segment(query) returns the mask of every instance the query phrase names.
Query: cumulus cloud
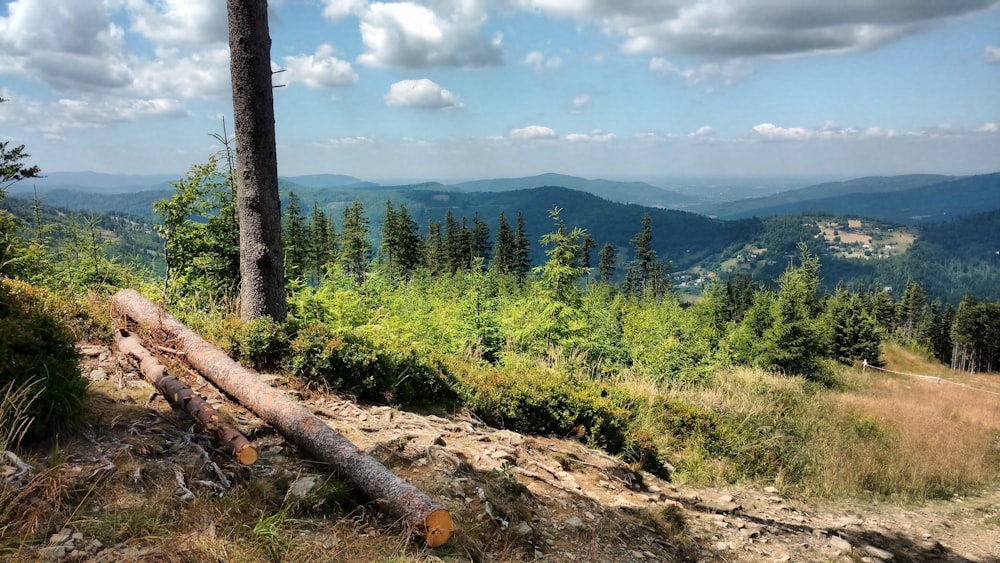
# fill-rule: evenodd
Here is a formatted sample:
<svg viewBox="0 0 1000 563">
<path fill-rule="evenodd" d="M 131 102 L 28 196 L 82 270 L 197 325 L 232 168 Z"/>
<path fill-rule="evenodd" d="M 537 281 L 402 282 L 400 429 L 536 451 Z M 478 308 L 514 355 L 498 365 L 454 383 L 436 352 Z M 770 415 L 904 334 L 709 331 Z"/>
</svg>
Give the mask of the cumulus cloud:
<svg viewBox="0 0 1000 563">
<path fill-rule="evenodd" d="M 467 0 L 459 3 L 441 2 L 429 2 L 425 5 L 411 1 L 389 3 L 377 2 L 362 6 L 356 2 L 346 4 L 360 18 L 360 32 L 366 51 L 357 58 L 360 63 L 370 67 L 426 68 L 433 67 L 482 67 L 503 64 L 502 35 L 498 33 L 491 36 L 484 35 L 480 30 L 487 17 L 486 0 Z M 345 4 L 328 2 L 325 8 L 335 16 L 344 12 Z"/>
<path fill-rule="evenodd" d="M 769 140 L 805 140 L 813 137 L 813 132 L 809 130 L 797 127 L 787 128 L 777 126 L 771 123 L 763 123 L 753 127 L 753 131 L 762 138 Z"/>
<path fill-rule="evenodd" d="M 754 69 L 753 64 L 745 59 L 733 59 L 718 63 L 704 63 L 695 67 L 680 67 L 662 57 L 654 57 L 650 60 L 649 69 L 655 73 L 665 77 L 671 77 L 675 76 L 681 79 L 688 85 L 695 85 L 711 79 L 718 79 L 727 84 L 733 83 L 751 74 Z"/>
<path fill-rule="evenodd" d="M 299 82 L 310 88 L 326 88 L 351 85 L 356 84 L 359 79 L 358 74 L 353 71 L 350 63 L 334 56 L 334 47 L 328 44 L 318 46 L 316 52 L 311 55 L 288 56 L 283 59 L 287 71 L 286 78 L 289 84 Z"/>
<path fill-rule="evenodd" d="M 454 94 L 428 79 L 418 79 L 416 80 L 404 80 L 392 84 L 389 91 L 384 97 L 385 103 L 390 106 L 397 107 L 409 107 L 425 109 L 450 109 L 463 107 L 461 100 Z"/>
<path fill-rule="evenodd" d="M 134 81 L 131 89 L 142 95 L 151 96 L 176 96 L 182 98 L 198 98 L 223 97 L 230 92 L 229 53 L 228 46 L 218 46 L 192 51 L 169 47 L 156 49 L 156 59 L 138 65 L 134 72 Z"/>
<path fill-rule="evenodd" d="M 530 125 L 525 127 L 511 130 L 510 135 L 511 138 L 526 140 L 550 140 L 558 138 L 556 132 L 551 128 L 544 126 L 534 125 Z"/>
<path fill-rule="evenodd" d="M 990 122 L 983 125 L 979 130 L 980 132 L 989 133 L 996 133 L 1000 132 L 1000 126 L 995 122 Z"/>
<path fill-rule="evenodd" d="M 367 0 L 323 0 L 323 16 L 334 21 L 338 20 L 349 15 L 358 15 L 364 13 L 368 6 Z"/>
<path fill-rule="evenodd" d="M 4 71 L 26 75 L 43 81 L 58 91 L 86 90 L 90 91 L 115 88 L 127 85 L 131 79 L 123 29 L 113 22 L 102 0 L 79 0 L 72 2 L 57 0 L 16 0 L 7 5 L 8 17 L 0 17 L 0 51 L 4 52 Z"/>
<path fill-rule="evenodd" d="M 570 107 L 572 111 L 576 112 L 580 112 L 587 108 L 591 104 L 591 99 L 590 95 L 586 94 L 581 94 L 574 97 L 570 101 Z"/>
<path fill-rule="evenodd" d="M 102 127 L 113 123 L 139 120 L 149 118 L 163 118 L 186 117 L 188 113 L 179 101 L 162 98 L 141 99 L 137 98 L 64 98 L 52 103 L 45 103 L 24 98 L 5 92 L 5 97 L 10 98 L 10 103 L 0 104 L 0 122 L 14 123 L 25 129 L 38 132 L 51 137 L 59 137 L 62 133 L 70 130 L 91 129 Z"/>
<path fill-rule="evenodd" d="M 713 136 L 715 132 L 713 127 L 709 125 L 705 125 L 700 127 L 689 135 L 697 137 L 708 137 Z"/>
<path fill-rule="evenodd" d="M 563 59 L 557 56 L 547 57 L 541 51 L 531 51 L 525 58 L 524 63 L 532 68 L 534 72 L 539 73 L 554 71 L 560 69 L 563 65 Z"/>
<path fill-rule="evenodd" d="M 515 6 L 596 25 L 607 34 L 621 38 L 620 48 L 627 54 L 657 54 L 676 53 L 723 59 L 748 57 L 860 51 L 873 48 L 908 34 L 919 32 L 929 24 L 996 6 L 999 0 L 968 0 L 960 2 L 943 2 L 935 0 L 847 0 L 840 2 L 804 2 L 800 0 L 676 0 L 621 2 L 542 0 L 511 0 Z"/>
<path fill-rule="evenodd" d="M 566 139 L 571 142 L 609 142 L 614 140 L 618 137 L 613 133 L 607 133 L 597 129 L 596 129 L 588 133 L 574 133 L 566 135 Z"/>
<path fill-rule="evenodd" d="M 983 55 L 986 62 L 992 64 L 996 64 L 1000 63 L 1000 46 L 995 46 L 991 45 L 985 47 L 984 50 Z"/>
<path fill-rule="evenodd" d="M 198 0 L 160 0 L 152 2 L 145 0 L 124 0 L 125 6 L 131 16 L 131 30 L 144 36 L 154 42 L 161 44 L 228 42 L 228 29 L 226 5 L 222 2 Z"/>
</svg>

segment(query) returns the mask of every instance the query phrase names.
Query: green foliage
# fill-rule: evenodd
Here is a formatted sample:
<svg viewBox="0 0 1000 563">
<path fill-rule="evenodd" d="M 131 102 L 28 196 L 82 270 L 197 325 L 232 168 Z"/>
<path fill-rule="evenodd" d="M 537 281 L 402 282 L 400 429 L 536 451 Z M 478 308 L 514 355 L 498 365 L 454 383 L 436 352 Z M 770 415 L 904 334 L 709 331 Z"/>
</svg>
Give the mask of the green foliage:
<svg viewBox="0 0 1000 563">
<path fill-rule="evenodd" d="M 287 352 L 289 344 L 284 324 L 275 322 L 270 316 L 264 316 L 242 324 L 239 330 L 239 336 L 232 352 L 237 358 L 255 368 L 271 368 L 279 366 Z"/>
<path fill-rule="evenodd" d="M 638 399 L 616 387 L 577 377 L 549 368 L 505 367 L 501 368 L 481 367 L 466 372 L 460 377 L 464 401 L 479 416 L 489 423 L 518 431 L 578 438 L 613 453 L 630 454 L 631 460 L 645 462 L 649 468 L 659 467 L 657 457 L 651 453 L 652 447 L 648 434 L 633 431 L 630 427 L 633 409 L 637 407 Z"/>
<path fill-rule="evenodd" d="M 319 385 L 355 395 L 360 400 L 408 405 L 447 404 L 454 400 L 455 395 L 451 388 L 451 379 L 443 364 L 416 347 L 387 342 L 384 334 L 377 331 L 370 331 L 366 334 L 331 329 L 325 325 L 311 324 L 301 328 L 290 342 L 291 354 L 287 361 L 288 368 L 295 375 Z"/>
<path fill-rule="evenodd" d="M 25 283 L 3 280 L 0 284 L 0 389 L 16 389 L 28 385 L 28 394 L 37 394 L 36 398 L 24 411 L 24 417 L 34 420 L 27 429 L 27 436 L 31 438 L 49 437 L 69 426 L 82 411 L 86 382 L 79 370 L 79 357 L 75 347 L 75 340 L 56 313 L 48 308 L 40 291 Z"/>
<path fill-rule="evenodd" d="M 234 298 L 239 288 L 239 228 L 236 213 L 235 186 L 232 174 L 221 169 L 218 157 L 213 155 L 206 163 L 194 165 L 184 177 L 174 184 L 175 191 L 172 197 L 154 202 L 154 210 L 163 218 L 163 225 L 157 228 L 165 240 L 164 247 L 167 270 L 166 287 L 177 297 L 200 295 L 203 299 Z"/>
<path fill-rule="evenodd" d="M 831 352 L 834 359 L 846 364 L 864 361 L 876 366 L 884 365 L 881 356 L 882 352 L 881 348 L 882 332 L 874 318 L 868 310 L 864 299 L 860 294 L 848 292 L 844 286 L 840 286 L 827 304 L 827 323 L 832 333 Z"/>
</svg>

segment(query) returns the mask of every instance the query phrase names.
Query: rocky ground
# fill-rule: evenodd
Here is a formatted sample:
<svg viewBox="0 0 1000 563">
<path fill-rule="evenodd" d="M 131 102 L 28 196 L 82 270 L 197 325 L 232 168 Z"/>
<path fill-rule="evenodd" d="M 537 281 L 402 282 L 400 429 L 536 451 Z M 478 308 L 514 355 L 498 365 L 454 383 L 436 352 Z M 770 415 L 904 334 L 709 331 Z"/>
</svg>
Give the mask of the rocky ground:
<svg viewBox="0 0 1000 563">
<path fill-rule="evenodd" d="M 458 527 L 449 545 L 437 550 L 410 549 L 405 558 L 452 561 L 978 561 L 1000 561 L 1000 490 L 983 491 L 980 496 L 906 506 L 801 501 L 789 497 L 774 487 L 713 489 L 674 485 L 572 440 L 528 436 L 486 426 L 466 413 L 446 417 L 414 413 L 383 406 L 366 406 L 329 394 L 287 387 L 279 378 L 264 376 L 344 435 L 450 509 Z M 109 347 L 84 345 L 85 371 L 96 397 L 92 407 L 102 411 L 64 444 L 65 466 L 84 479 L 112 471 L 122 452 L 128 451 L 137 485 L 165 479 L 181 500 L 208 495 L 225 496 L 232 482 L 283 472 L 291 474 L 286 499 L 305 501 L 327 474 L 248 411 L 228 400 L 195 373 L 184 373 L 194 389 L 234 420 L 262 455 L 253 468 L 242 467 L 217 448 L 180 412 L 175 411 L 133 370 L 122 366 Z M 43 545 L 26 546 L 18 555 L 25 559 L 96 561 L 183 559 L 161 542 L 123 541 L 110 546 L 79 531 L 71 519 Z M 391 521 L 360 522 L 346 532 L 365 536 L 403 534 Z M 335 545 L 346 537 L 342 528 L 336 533 L 313 529 L 310 541 Z M 18 470 L 14 460 L 0 458 L 1 475 L 12 475 Z"/>
</svg>

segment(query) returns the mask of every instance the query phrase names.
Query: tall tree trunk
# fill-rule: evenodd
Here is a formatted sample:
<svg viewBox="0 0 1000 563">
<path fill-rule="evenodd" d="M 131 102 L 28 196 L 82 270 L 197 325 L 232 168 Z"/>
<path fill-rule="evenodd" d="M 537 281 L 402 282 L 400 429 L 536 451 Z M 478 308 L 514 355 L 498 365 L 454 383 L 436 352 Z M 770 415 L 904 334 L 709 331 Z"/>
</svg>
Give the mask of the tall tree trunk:
<svg viewBox="0 0 1000 563">
<path fill-rule="evenodd" d="M 280 323 L 286 319 L 286 307 L 281 240 L 280 211 L 270 58 L 270 43 L 266 0 L 227 0 L 237 163 L 237 202 L 240 236 L 240 318 L 246 322 L 267 315 Z"/>
</svg>

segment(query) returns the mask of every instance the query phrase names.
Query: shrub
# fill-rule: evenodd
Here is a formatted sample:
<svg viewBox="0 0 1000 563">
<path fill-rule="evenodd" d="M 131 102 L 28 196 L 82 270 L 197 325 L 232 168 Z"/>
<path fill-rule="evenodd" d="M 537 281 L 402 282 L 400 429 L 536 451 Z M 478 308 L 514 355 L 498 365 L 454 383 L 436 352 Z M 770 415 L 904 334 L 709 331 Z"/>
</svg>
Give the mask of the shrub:
<svg viewBox="0 0 1000 563">
<path fill-rule="evenodd" d="M 551 368 L 513 367 L 497 368 L 482 366 L 464 374 L 461 380 L 462 390 L 466 404 L 487 423 L 527 433 L 555 435 L 562 437 L 575 437 L 614 454 L 622 454 L 628 461 L 637 463 L 654 472 L 660 472 L 661 466 L 653 434 L 660 430 L 641 427 L 635 423 L 635 411 L 641 407 L 642 399 L 617 386 L 585 378 L 579 378 Z"/>
<path fill-rule="evenodd" d="M 288 338 L 286 334 L 284 325 L 276 322 L 270 317 L 264 316 L 243 324 L 239 329 L 238 336 L 232 351 L 235 356 L 255 369 L 275 367 L 280 364 L 288 349 Z"/>
<path fill-rule="evenodd" d="M 352 394 L 362 400 L 403 404 L 450 404 L 457 396 L 452 389 L 451 380 L 443 364 L 412 346 L 400 343 L 379 342 L 374 338 L 347 331 L 335 330 L 319 324 L 311 324 L 300 329 L 290 343 L 290 354 L 286 365 L 293 374 L 314 383 Z"/>
<path fill-rule="evenodd" d="M 0 388 L 18 388 L 30 382 L 31 395 L 38 395 L 23 413 L 25 417 L 32 420 L 27 430 L 28 438 L 39 438 L 51 435 L 68 425 L 82 411 L 86 382 L 80 371 L 79 358 L 72 335 L 44 302 L 43 295 L 35 288 L 22 282 L 3 279 L 0 283 Z"/>
</svg>

